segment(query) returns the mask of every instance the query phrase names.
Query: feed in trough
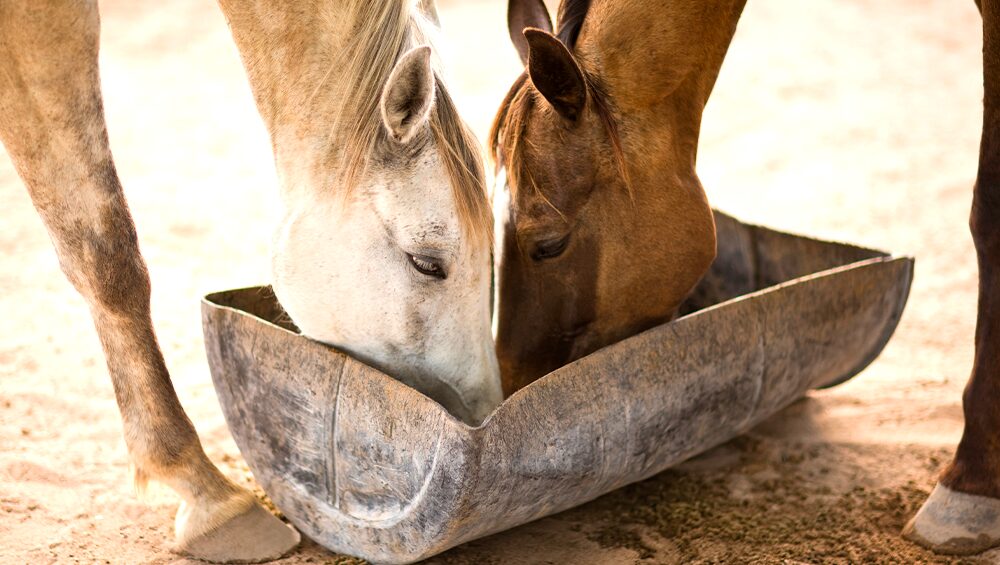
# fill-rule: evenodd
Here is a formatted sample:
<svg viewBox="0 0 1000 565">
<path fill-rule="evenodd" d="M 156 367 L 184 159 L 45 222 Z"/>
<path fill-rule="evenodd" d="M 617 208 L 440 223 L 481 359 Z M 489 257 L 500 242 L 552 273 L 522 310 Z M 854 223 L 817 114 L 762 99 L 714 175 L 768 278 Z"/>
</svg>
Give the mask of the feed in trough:
<svg viewBox="0 0 1000 565">
<path fill-rule="evenodd" d="M 206 347 L 216 389 L 232 434 L 261 486 L 295 526 L 328 549 L 380 562 L 408 564 L 459 544 L 573 507 L 617 488 L 648 477 L 743 432 L 816 387 L 832 386 L 855 375 L 877 357 L 897 325 L 908 295 L 913 261 L 868 249 L 801 237 L 748 225 L 718 213 L 719 257 L 686 308 L 693 313 L 605 348 L 557 370 L 508 398 L 482 425 L 473 428 L 457 420 L 435 402 L 394 379 L 334 349 L 303 337 L 281 325 L 280 308 L 265 287 L 210 294 L 202 304 Z"/>
</svg>

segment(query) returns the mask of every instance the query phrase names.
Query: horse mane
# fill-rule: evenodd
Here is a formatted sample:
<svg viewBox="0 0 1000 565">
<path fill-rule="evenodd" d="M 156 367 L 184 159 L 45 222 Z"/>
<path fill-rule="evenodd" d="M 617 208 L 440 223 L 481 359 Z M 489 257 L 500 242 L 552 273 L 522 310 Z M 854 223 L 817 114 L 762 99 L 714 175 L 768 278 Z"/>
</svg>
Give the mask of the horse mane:
<svg viewBox="0 0 1000 565">
<path fill-rule="evenodd" d="M 343 91 L 337 110 L 333 131 L 339 138 L 342 179 L 346 194 L 351 191 L 376 157 L 396 151 L 383 126 L 380 110 L 381 93 L 397 61 L 412 46 L 431 43 L 430 28 L 435 25 L 416 6 L 417 0 L 396 0 L 377 2 L 366 0 L 337 0 L 346 4 L 345 10 L 354 20 L 350 28 L 352 39 L 345 46 L 345 50 L 335 63 L 345 78 L 341 84 L 351 85 Z M 439 74 L 435 71 L 435 101 L 429 124 L 432 136 L 450 178 L 460 222 L 470 236 L 485 236 L 491 241 L 492 220 L 484 177 L 483 161 L 478 140 L 463 121 Z"/>
<path fill-rule="evenodd" d="M 489 133 L 489 155 L 497 170 L 501 167 L 505 167 L 512 198 L 516 198 L 516 192 L 522 180 L 544 198 L 524 164 L 521 141 L 528 116 L 536 101 L 537 94 L 526 69 L 515 81 L 502 102 Z M 612 147 L 613 157 L 631 196 L 631 188 L 620 133 L 606 92 L 598 78 L 582 69 L 589 97 L 595 112 L 603 124 Z M 558 8 L 556 37 L 573 53 L 582 27 L 591 4 L 591 0 L 563 0 Z"/>
<path fill-rule="evenodd" d="M 585 18 L 590 8 L 591 0 L 564 0 L 559 6 L 557 18 L 558 25 L 556 35 L 571 51 L 574 48 Z"/>
</svg>

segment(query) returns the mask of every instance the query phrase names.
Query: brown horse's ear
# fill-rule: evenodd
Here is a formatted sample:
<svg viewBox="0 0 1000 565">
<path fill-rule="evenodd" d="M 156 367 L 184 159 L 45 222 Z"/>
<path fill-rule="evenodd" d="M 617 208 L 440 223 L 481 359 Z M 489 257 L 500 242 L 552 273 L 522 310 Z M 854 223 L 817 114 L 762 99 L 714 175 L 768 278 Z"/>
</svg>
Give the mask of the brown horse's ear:
<svg viewBox="0 0 1000 565">
<path fill-rule="evenodd" d="M 523 31 L 529 47 L 528 64 L 528 72 L 534 86 L 562 117 L 574 121 L 580 116 L 585 106 L 587 97 L 587 89 L 583 73 L 574 56 L 558 38 L 545 31 L 530 28 Z"/>
<path fill-rule="evenodd" d="M 508 19 L 508 27 L 510 38 L 518 53 L 523 64 L 527 66 L 529 48 L 523 32 L 527 28 L 537 28 L 551 33 L 553 29 L 550 16 L 543 0 L 509 0 L 507 13 Z"/>
</svg>

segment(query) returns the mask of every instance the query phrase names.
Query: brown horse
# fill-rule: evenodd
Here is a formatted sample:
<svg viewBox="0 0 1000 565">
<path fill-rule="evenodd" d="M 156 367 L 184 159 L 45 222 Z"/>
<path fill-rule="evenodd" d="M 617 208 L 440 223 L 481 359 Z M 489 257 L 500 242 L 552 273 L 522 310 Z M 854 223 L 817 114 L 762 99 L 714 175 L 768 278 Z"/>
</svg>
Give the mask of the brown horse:
<svg viewBox="0 0 1000 565">
<path fill-rule="evenodd" d="M 702 111 L 716 79 L 745 0 L 661 3 L 654 11 L 645 1 L 568 1 L 561 4 L 558 35 L 552 35 L 547 13 L 541 0 L 511 1 L 509 19 L 512 39 L 528 69 L 515 83 L 504 101 L 490 137 L 494 159 L 505 167 L 508 184 L 498 185 L 494 203 L 497 226 L 498 287 L 497 346 L 505 390 L 509 394 L 562 365 L 617 340 L 669 320 L 715 258 L 715 232 L 712 212 L 694 168 Z"/>
<path fill-rule="evenodd" d="M 496 338 L 505 391 L 509 394 L 559 366 L 631 334 L 669 320 L 714 260 L 715 238 L 711 212 L 694 169 L 702 113 L 746 1 L 562 0 L 555 33 L 542 0 L 509 0 L 508 22 L 511 38 L 527 68 L 503 100 L 490 139 L 493 160 L 507 173 L 495 192 L 497 297 Z M 963 439 L 934 492 L 905 530 L 905 536 L 940 553 L 976 553 L 1000 543 L 1000 267 L 1000 112 L 1000 0 L 983 0 L 985 101 L 983 136 L 971 221 L 980 267 L 980 294 L 975 365 L 964 399 L 966 425 Z"/>
</svg>

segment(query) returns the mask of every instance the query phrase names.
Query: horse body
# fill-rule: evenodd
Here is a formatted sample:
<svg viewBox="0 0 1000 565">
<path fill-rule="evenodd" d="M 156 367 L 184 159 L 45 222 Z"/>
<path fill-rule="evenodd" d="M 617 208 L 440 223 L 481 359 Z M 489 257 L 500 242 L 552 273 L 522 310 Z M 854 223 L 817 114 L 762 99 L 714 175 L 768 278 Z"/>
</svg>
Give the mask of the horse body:
<svg viewBox="0 0 1000 565">
<path fill-rule="evenodd" d="M 491 138 L 494 159 L 505 167 L 508 182 L 496 189 L 502 196 L 496 200 L 498 297 L 496 340 L 506 392 L 510 393 L 564 364 L 613 342 L 670 319 L 715 258 L 715 234 L 712 213 L 694 168 L 702 110 L 713 87 L 744 1 L 656 4 L 639 1 L 571 1 L 561 4 L 557 37 L 547 33 L 548 17 L 541 2 L 512 2 L 511 34 L 528 68 L 515 83 L 500 109 Z"/>
<path fill-rule="evenodd" d="M 489 330 L 489 215 L 477 146 L 455 112 L 424 44 L 436 17 L 431 0 L 399 0 L 375 3 L 354 1 L 320 3 L 220 2 L 246 67 L 258 108 L 270 132 L 285 210 L 274 241 L 274 287 L 295 323 L 309 336 L 342 347 L 433 396 L 464 420 L 479 421 L 502 399 Z M 54 0 L 49 2 L 5 2 L 0 7 L 0 136 L 50 234 L 65 273 L 90 306 L 106 356 L 138 485 L 152 478 L 170 485 L 183 498 L 176 522 L 178 549 L 204 559 L 254 561 L 276 558 L 298 543 L 299 536 L 267 512 L 249 492 L 231 482 L 210 462 L 173 389 L 149 316 L 150 282 L 108 143 L 98 71 L 99 17 L 95 1 Z"/>
</svg>

